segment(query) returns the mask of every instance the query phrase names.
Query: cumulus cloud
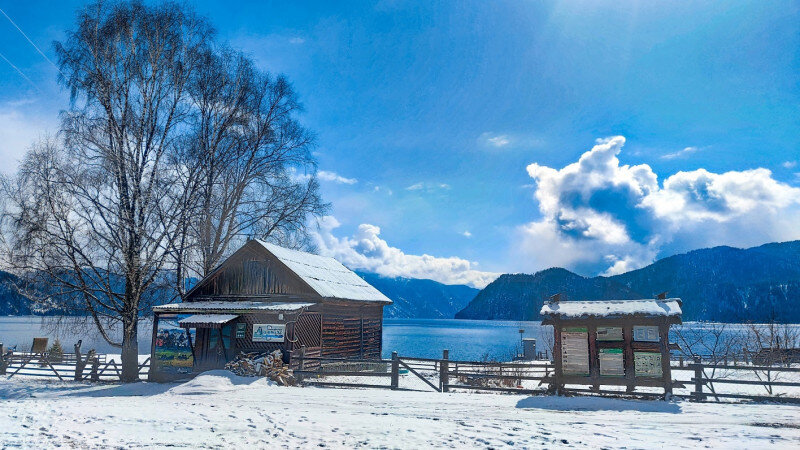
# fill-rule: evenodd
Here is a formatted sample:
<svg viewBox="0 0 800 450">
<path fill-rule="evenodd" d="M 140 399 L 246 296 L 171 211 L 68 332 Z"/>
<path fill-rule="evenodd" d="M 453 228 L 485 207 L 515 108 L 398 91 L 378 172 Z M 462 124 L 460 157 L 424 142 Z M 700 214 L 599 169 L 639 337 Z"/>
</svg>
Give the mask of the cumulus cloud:
<svg viewBox="0 0 800 450">
<path fill-rule="evenodd" d="M 766 242 L 800 238 L 800 189 L 775 180 L 769 170 L 763 168 L 716 173 L 701 169 L 673 174 L 660 183 L 658 177 L 648 164 L 622 165 L 618 158 L 626 139 L 619 136 L 600 140 L 576 162 L 559 169 L 531 163 L 526 170 L 536 183 L 535 196 L 542 219 L 519 227 L 520 251 L 536 262 L 536 268 L 559 265 L 590 273 L 615 274 L 641 267 L 660 257 L 676 252 L 717 245 L 751 246 Z"/>
<path fill-rule="evenodd" d="M 312 234 L 312 238 L 321 254 L 335 258 L 350 268 L 364 270 L 392 277 L 399 276 L 411 278 L 431 279 L 447 284 L 466 284 L 479 288 L 483 288 L 500 274 L 476 270 L 477 263 L 456 257 L 437 257 L 425 254 L 421 255 L 407 254 L 398 248 L 390 246 L 380 235 L 380 227 L 369 224 L 361 224 L 353 236 L 340 238 L 335 236 L 333 231 L 341 225 L 333 216 L 326 216 L 320 220 L 318 230 Z"/>
<path fill-rule="evenodd" d="M 334 172 L 321 170 L 317 172 L 317 177 L 321 180 L 334 182 L 340 184 L 346 184 L 351 185 L 357 183 L 358 180 L 354 178 L 347 178 L 340 175 Z"/>
<path fill-rule="evenodd" d="M 783 167 L 787 169 L 791 169 L 797 166 L 797 161 L 786 161 L 781 164 L 782 166 Z"/>
<path fill-rule="evenodd" d="M 466 230 L 461 233 L 464 237 L 470 238 L 471 236 L 472 238 L 472 233 L 470 231 Z"/>
</svg>

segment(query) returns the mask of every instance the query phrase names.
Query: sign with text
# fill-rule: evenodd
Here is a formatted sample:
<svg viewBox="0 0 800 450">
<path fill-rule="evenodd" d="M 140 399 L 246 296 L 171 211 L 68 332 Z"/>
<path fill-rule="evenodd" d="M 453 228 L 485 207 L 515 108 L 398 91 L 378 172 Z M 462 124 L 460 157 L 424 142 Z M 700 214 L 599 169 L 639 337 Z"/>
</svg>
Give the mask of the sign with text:
<svg viewBox="0 0 800 450">
<path fill-rule="evenodd" d="M 662 362 L 660 353 L 650 352 L 634 352 L 635 372 L 635 377 L 662 377 Z"/>
<path fill-rule="evenodd" d="M 561 337 L 562 357 L 562 370 L 565 375 L 589 375 L 589 360 L 588 337 L 587 327 L 566 327 L 562 329 Z"/>
<path fill-rule="evenodd" d="M 659 342 L 660 339 L 659 334 L 659 330 L 657 326 L 633 326 L 633 335 L 634 341 L 645 342 Z"/>
<path fill-rule="evenodd" d="M 252 342 L 285 342 L 285 332 L 286 324 L 253 324 Z"/>
<path fill-rule="evenodd" d="M 612 348 L 614 349 L 600 349 L 599 352 L 600 376 L 614 376 L 619 377 L 624 376 L 623 349 Z"/>
<path fill-rule="evenodd" d="M 620 327 L 597 327 L 597 341 L 622 341 L 623 337 L 622 328 Z"/>
</svg>

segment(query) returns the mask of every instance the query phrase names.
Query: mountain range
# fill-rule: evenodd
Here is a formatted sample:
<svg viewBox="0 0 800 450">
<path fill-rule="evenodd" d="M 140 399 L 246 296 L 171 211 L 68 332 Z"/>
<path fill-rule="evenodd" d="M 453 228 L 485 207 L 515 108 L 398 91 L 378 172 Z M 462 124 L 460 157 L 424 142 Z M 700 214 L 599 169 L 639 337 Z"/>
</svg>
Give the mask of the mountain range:
<svg viewBox="0 0 800 450">
<path fill-rule="evenodd" d="M 800 240 L 743 249 L 724 246 L 698 250 L 665 258 L 640 269 L 613 276 L 584 277 L 562 268 L 552 268 L 532 274 L 504 274 L 482 290 L 460 285 L 447 285 L 430 280 L 383 276 L 372 273 L 358 272 L 360 276 L 393 300 L 393 304 L 385 308 L 385 318 L 442 318 L 508 320 L 539 320 L 539 311 L 544 301 L 554 294 L 561 294 L 569 300 L 631 299 L 652 297 L 666 291 L 669 296 L 683 299 L 683 321 L 760 322 L 772 321 L 800 323 Z M 0 315 L 23 315 L 40 313 L 37 308 L 7 285 L 15 280 L 13 275 L 0 271 Z"/>
<path fill-rule="evenodd" d="M 384 318 L 425 318 L 442 319 L 453 318 L 456 313 L 461 310 L 478 294 L 479 290 L 468 286 L 460 285 L 446 285 L 435 281 L 424 279 L 414 279 L 399 277 L 386 277 L 372 273 L 358 272 L 356 273 L 388 297 L 393 300 L 393 304 L 384 308 Z"/>
<path fill-rule="evenodd" d="M 680 297 L 683 301 L 683 321 L 759 322 L 774 321 L 800 323 L 800 240 L 743 249 L 724 246 L 698 250 L 665 258 L 640 269 L 609 277 L 584 277 L 560 268 L 547 269 L 532 275 L 522 274 L 509 274 L 503 275 L 483 289 L 468 305 L 454 317 L 464 319 L 525 320 L 538 320 L 540 307 L 548 297 L 560 293 L 570 300 L 585 300 L 653 298 L 656 294 L 667 291 L 670 297 Z"/>
</svg>

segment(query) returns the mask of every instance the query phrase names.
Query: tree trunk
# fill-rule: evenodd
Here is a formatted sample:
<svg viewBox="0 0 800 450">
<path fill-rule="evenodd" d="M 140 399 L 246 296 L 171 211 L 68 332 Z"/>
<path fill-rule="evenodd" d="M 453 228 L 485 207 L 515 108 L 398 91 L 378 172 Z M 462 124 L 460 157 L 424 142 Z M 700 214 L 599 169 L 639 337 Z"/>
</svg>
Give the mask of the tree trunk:
<svg viewBox="0 0 800 450">
<path fill-rule="evenodd" d="M 122 349 L 121 359 L 122 367 L 122 382 L 134 382 L 139 381 L 138 364 L 138 315 L 135 309 L 132 314 L 126 314 L 127 317 L 123 317 L 123 326 Z"/>
</svg>

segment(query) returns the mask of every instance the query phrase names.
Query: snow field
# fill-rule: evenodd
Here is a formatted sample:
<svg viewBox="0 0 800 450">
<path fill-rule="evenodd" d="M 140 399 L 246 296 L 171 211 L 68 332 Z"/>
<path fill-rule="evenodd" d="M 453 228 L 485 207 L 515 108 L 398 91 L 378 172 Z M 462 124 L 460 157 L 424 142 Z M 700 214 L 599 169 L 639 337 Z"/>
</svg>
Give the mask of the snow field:
<svg viewBox="0 0 800 450">
<path fill-rule="evenodd" d="M 467 448 L 549 448 L 554 447 L 595 448 L 699 448 L 800 448 L 800 406 L 768 404 L 723 404 L 627 400 L 592 397 L 535 397 L 507 394 L 411 392 L 376 389 L 348 389 L 281 387 L 260 378 L 238 377 L 226 371 L 212 371 L 187 382 L 167 384 L 141 383 L 126 385 L 51 382 L 27 379 L 0 379 L 0 447 L 49 448 L 59 446 L 70 448 L 130 448 L 155 447 L 202 448 L 417 448 L 440 447 Z"/>
</svg>

